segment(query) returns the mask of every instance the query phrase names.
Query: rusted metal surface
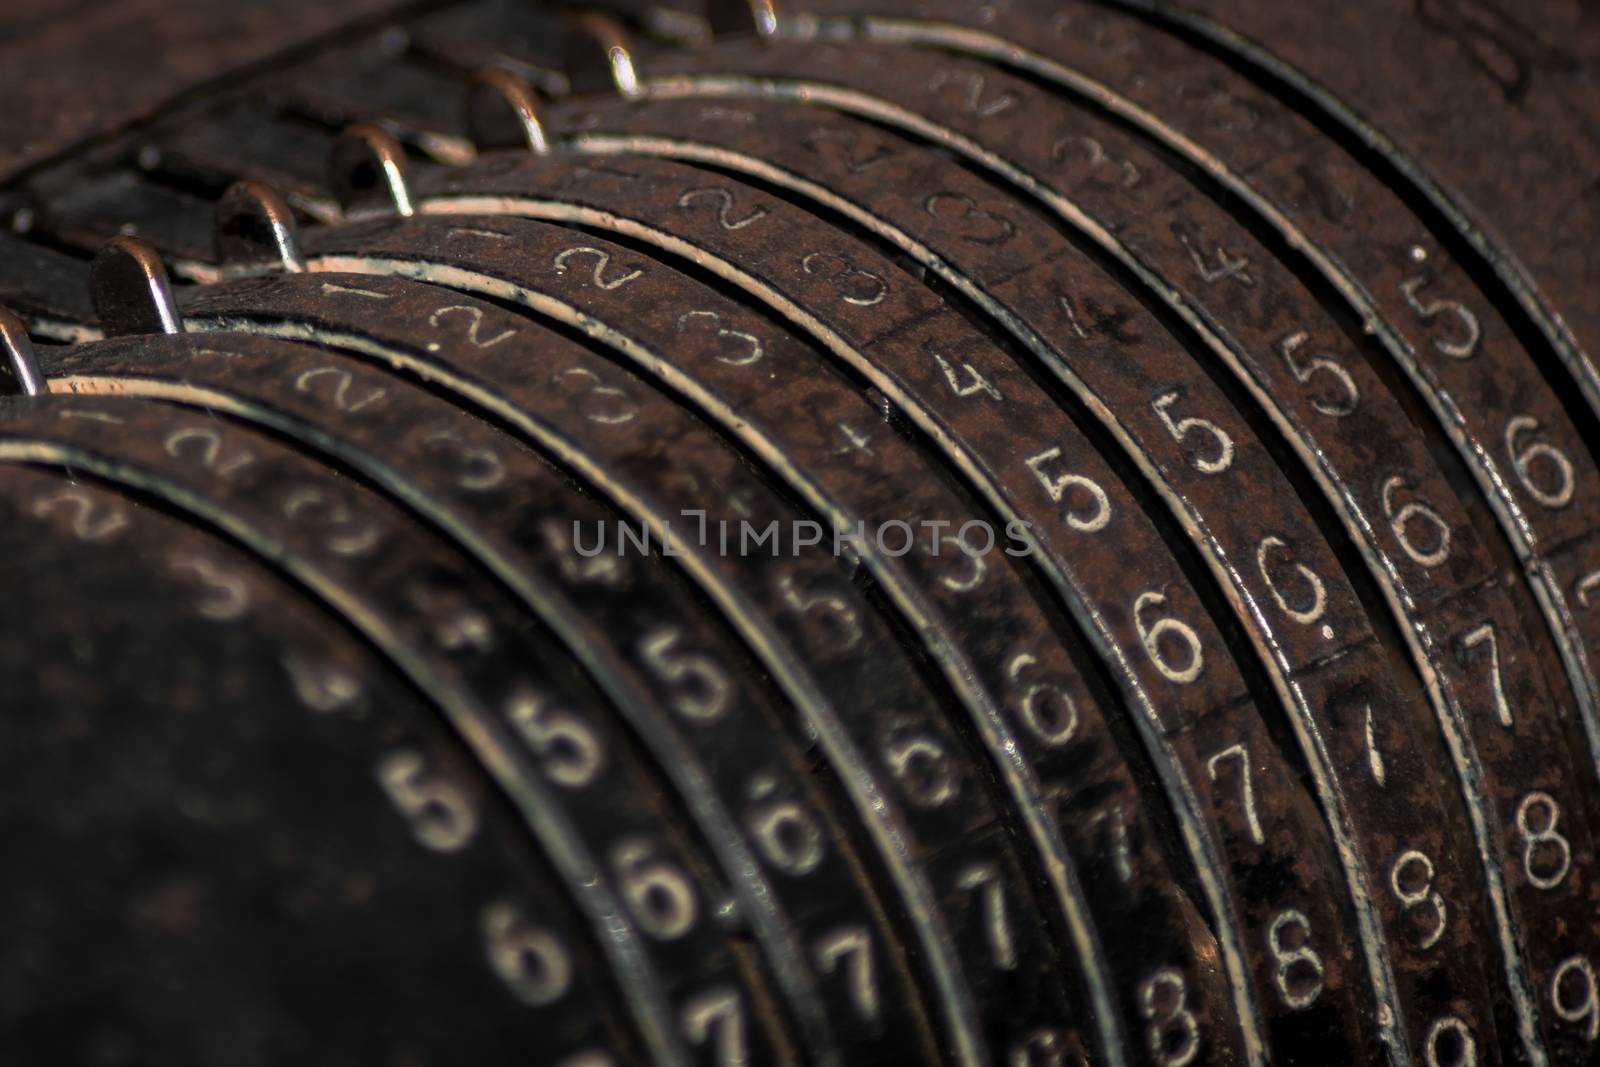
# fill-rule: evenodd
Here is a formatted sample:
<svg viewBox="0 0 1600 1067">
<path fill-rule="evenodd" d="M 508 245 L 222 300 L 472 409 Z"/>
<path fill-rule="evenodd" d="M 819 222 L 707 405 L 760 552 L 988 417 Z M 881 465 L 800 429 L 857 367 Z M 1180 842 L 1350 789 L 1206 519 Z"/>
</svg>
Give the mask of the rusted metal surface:
<svg viewBox="0 0 1600 1067">
<path fill-rule="evenodd" d="M 0 1045 L 14 1061 L 80 1062 L 86 1049 L 114 1047 L 128 1055 L 203 1060 L 225 1047 L 247 1056 L 381 1056 L 397 1048 L 432 1060 L 470 1052 L 479 1062 L 517 1062 L 519 1044 L 537 1042 L 552 1050 L 638 1046 L 593 937 L 549 870 L 492 797 L 493 788 L 416 692 L 300 590 L 233 545 L 93 480 L 75 479 L 9 451 L 0 474 L 6 556 L 32 565 L 7 576 L 10 604 L 0 658 L 11 680 L 4 726 L 7 776 L 20 786 L 3 807 L 8 840 L 28 853 L 35 877 L 5 880 L 4 899 L 19 923 L 3 965 L 18 994 L 6 1004 Z M 484 952 L 495 938 L 512 947 L 522 938 L 540 953 L 521 968 Z M 411 787 L 435 798 L 437 811 L 397 804 L 388 791 Z M 78 1005 L 110 994 L 125 1006 L 85 1019 Z M 71 611 L 60 602 L 61 578 L 69 573 L 81 595 Z M 71 1016 L 74 1028 L 41 1027 L 42 1020 Z M 366 997 L 348 997 L 350 980 L 362 983 Z"/>
<path fill-rule="evenodd" d="M 1477 3 L 1290 5 L 1221 0 L 1184 8 L 1133 0 L 809 0 L 555 7 L 473 0 L 309 17 L 253 5 L 139 33 L 147 59 L 87 65 L 135 16 L 100 4 L 0 18 L 0 49 L 35 49 L 10 122 L 38 134 L 0 159 L 6 366 L 0 399 L 0 512 L 17 605 L 0 633 L 16 779 L 0 808 L 47 851 L 89 834 L 191 850 L 140 875 L 113 849 L 85 882 L 53 858 L 7 886 L 25 920 L 0 975 L 50 961 L 0 1015 L 0 1044 L 77 1063 L 215 1046 L 306 1062 L 528 1059 L 569 1066 L 778 1063 L 1579 1065 L 1600 1049 L 1600 901 L 1593 826 L 1600 817 L 1600 398 L 1592 279 L 1595 19 L 1557 0 L 1509 13 Z M 295 896 L 293 933 L 217 908 L 257 869 L 268 883 L 382 884 L 358 899 Z M 187 789 L 279 845 L 263 865 L 160 809 Z M 192 886 L 76 937 L 61 917 L 145 899 L 147 876 Z M 294 962 L 347 952 L 351 968 L 288 995 L 261 982 Z M 111 1007 L 80 1033 L 70 1006 L 92 989 Z M 120 746 L 150 774 L 94 776 Z M 239 946 L 221 981 L 198 980 L 220 944 Z"/>
<path fill-rule="evenodd" d="M 492 571 L 598 675 L 617 676 L 621 717 L 670 774 L 709 836 L 723 841 L 724 864 L 738 871 L 763 865 L 739 907 L 754 927 L 765 928 L 768 953 L 785 962 L 841 928 L 871 932 L 869 951 L 881 963 L 879 1003 L 870 1027 L 841 1025 L 851 1014 L 846 988 L 828 982 L 830 1016 L 857 1041 L 909 1041 L 907 1027 L 919 1025 L 913 995 L 893 995 L 896 933 L 875 890 L 857 884 L 863 864 L 853 846 L 851 820 L 832 811 L 838 801 L 811 780 L 809 759 L 795 746 L 779 745 L 784 714 L 753 665 L 694 595 L 666 571 L 659 553 L 579 555 L 574 543 L 593 545 L 602 524 L 614 538 L 618 515 L 568 488 L 557 471 L 509 436 L 357 360 L 259 337 L 227 332 L 154 351 L 148 343 L 96 346 L 50 364 L 57 392 L 144 395 L 189 404 L 284 434 L 397 497 Z M 577 793 L 605 786 L 597 772 L 617 742 L 616 727 L 590 727 L 548 703 L 526 707 L 518 726 L 556 784 Z M 806 969 L 794 977 L 790 1000 L 815 1001 L 823 983 Z M 465 304 L 448 314 L 429 313 L 442 337 Z M 273 300 L 253 303 L 263 327 L 273 322 Z M 870 1048 L 833 1049 L 849 1060 L 871 1055 Z M 285 288 L 286 278 L 247 287 L 246 292 Z M 787 906 L 769 919 L 763 916 L 773 897 Z"/>
</svg>

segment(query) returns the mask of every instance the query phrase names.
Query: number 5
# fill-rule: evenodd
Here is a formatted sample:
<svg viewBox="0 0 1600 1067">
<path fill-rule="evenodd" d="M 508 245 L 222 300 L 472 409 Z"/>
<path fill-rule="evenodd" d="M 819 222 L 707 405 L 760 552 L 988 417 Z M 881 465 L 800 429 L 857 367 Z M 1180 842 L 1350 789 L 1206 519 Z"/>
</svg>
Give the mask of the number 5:
<svg viewBox="0 0 1600 1067">
<path fill-rule="evenodd" d="M 1191 431 L 1200 430 L 1212 436 L 1216 443 L 1216 456 L 1212 458 L 1194 456 L 1189 460 L 1195 468 L 1203 473 L 1214 474 L 1226 471 L 1233 463 L 1234 445 L 1230 436 L 1218 426 L 1208 420 L 1196 417 L 1185 417 L 1174 420 L 1167 410 L 1182 396 L 1179 391 L 1174 390 L 1160 396 L 1152 402 L 1152 407 L 1174 440 L 1181 442 Z"/>
</svg>

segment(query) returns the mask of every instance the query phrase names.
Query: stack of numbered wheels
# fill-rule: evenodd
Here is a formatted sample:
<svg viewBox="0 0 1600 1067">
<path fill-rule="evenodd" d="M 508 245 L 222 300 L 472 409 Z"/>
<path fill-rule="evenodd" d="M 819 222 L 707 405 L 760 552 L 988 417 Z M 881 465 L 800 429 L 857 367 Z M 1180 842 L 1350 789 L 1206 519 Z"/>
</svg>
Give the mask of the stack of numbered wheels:
<svg viewBox="0 0 1600 1067">
<path fill-rule="evenodd" d="M 505 0 L 328 9 L 281 4 L 160 5 L 136 19 L 105 4 L 0 23 L 0 63 L 29 136 L 0 137 L 0 392 L 0 842 L 0 1061 L 10 1065 L 351 1065 L 1146 1067 L 1577 1067 L 1600 1058 L 1600 170 L 1600 18 L 1567 2 L 1211 0 L 1195 10 L 1140 0 L 740 0 L 563 8 Z"/>
</svg>

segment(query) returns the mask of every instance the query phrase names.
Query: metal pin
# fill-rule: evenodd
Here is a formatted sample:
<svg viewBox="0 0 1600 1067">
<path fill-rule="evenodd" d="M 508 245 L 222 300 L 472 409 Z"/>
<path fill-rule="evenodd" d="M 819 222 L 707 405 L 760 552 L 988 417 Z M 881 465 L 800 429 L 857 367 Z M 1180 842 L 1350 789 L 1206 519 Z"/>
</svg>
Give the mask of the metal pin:
<svg viewBox="0 0 1600 1067">
<path fill-rule="evenodd" d="M 583 12 L 575 15 L 564 48 L 564 65 L 573 92 L 600 92 L 614 90 L 629 99 L 643 95 L 634 61 L 631 42 L 625 29 L 615 18 L 596 12 Z"/>
<path fill-rule="evenodd" d="M 778 0 L 706 0 L 705 16 L 714 36 L 719 37 L 747 34 L 753 30 L 759 37 L 768 38 L 777 35 L 779 23 Z"/>
<path fill-rule="evenodd" d="M 38 366 L 26 326 L 10 309 L 0 307 L 0 345 L 4 350 L 4 360 L 0 364 L 0 395 L 20 396 L 33 396 L 48 393 L 48 386 Z"/>
<path fill-rule="evenodd" d="M 395 137 L 379 127 L 367 124 L 356 124 L 344 130 L 333 148 L 330 159 L 332 186 L 348 220 L 399 214 L 403 217 L 413 216 L 414 210 L 406 178 L 407 161 L 403 147 Z"/>
<path fill-rule="evenodd" d="M 297 224 L 288 202 L 273 187 L 263 182 L 248 179 L 236 183 L 225 192 L 216 208 L 214 238 L 217 261 L 224 279 L 279 271 L 296 273 L 305 271 L 305 261 L 298 244 Z"/>
<path fill-rule="evenodd" d="M 106 337 L 136 334 L 178 334 L 184 329 L 165 266 L 159 254 L 146 240 L 132 236 L 119 236 L 108 241 L 99 250 L 92 261 L 90 284 L 93 304 Z"/>
<path fill-rule="evenodd" d="M 501 68 L 487 68 L 477 74 L 468 95 L 466 121 L 469 134 L 479 151 L 522 148 L 540 156 L 549 153 L 542 104 L 535 91 L 526 81 Z"/>
</svg>

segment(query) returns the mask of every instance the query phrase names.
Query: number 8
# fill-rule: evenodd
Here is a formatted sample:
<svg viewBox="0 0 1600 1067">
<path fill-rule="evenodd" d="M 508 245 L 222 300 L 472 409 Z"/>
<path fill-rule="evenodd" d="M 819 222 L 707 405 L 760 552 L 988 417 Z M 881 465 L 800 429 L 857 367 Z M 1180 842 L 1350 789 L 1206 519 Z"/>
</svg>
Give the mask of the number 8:
<svg viewBox="0 0 1600 1067">
<path fill-rule="evenodd" d="M 1572 854 L 1570 842 L 1556 830 L 1560 816 L 1560 805 L 1547 793 L 1535 791 L 1524 796 L 1516 812 L 1516 825 L 1525 840 L 1523 860 L 1525 873 L 1532 884 L 1542 890 L 1553 890 L 1563 881 L 1571 866 Z M 1539 874 L 1533 869 L 1536 849 L 1545 844 L 1554 846 L 1560 852 L 1560 860 L 1552 874 Z M 1549 818 L 1544 828 L 1535 832 L 1530 825 L 1529 814 L 1536 805 L 1548 810 Z"/>
</svg>

